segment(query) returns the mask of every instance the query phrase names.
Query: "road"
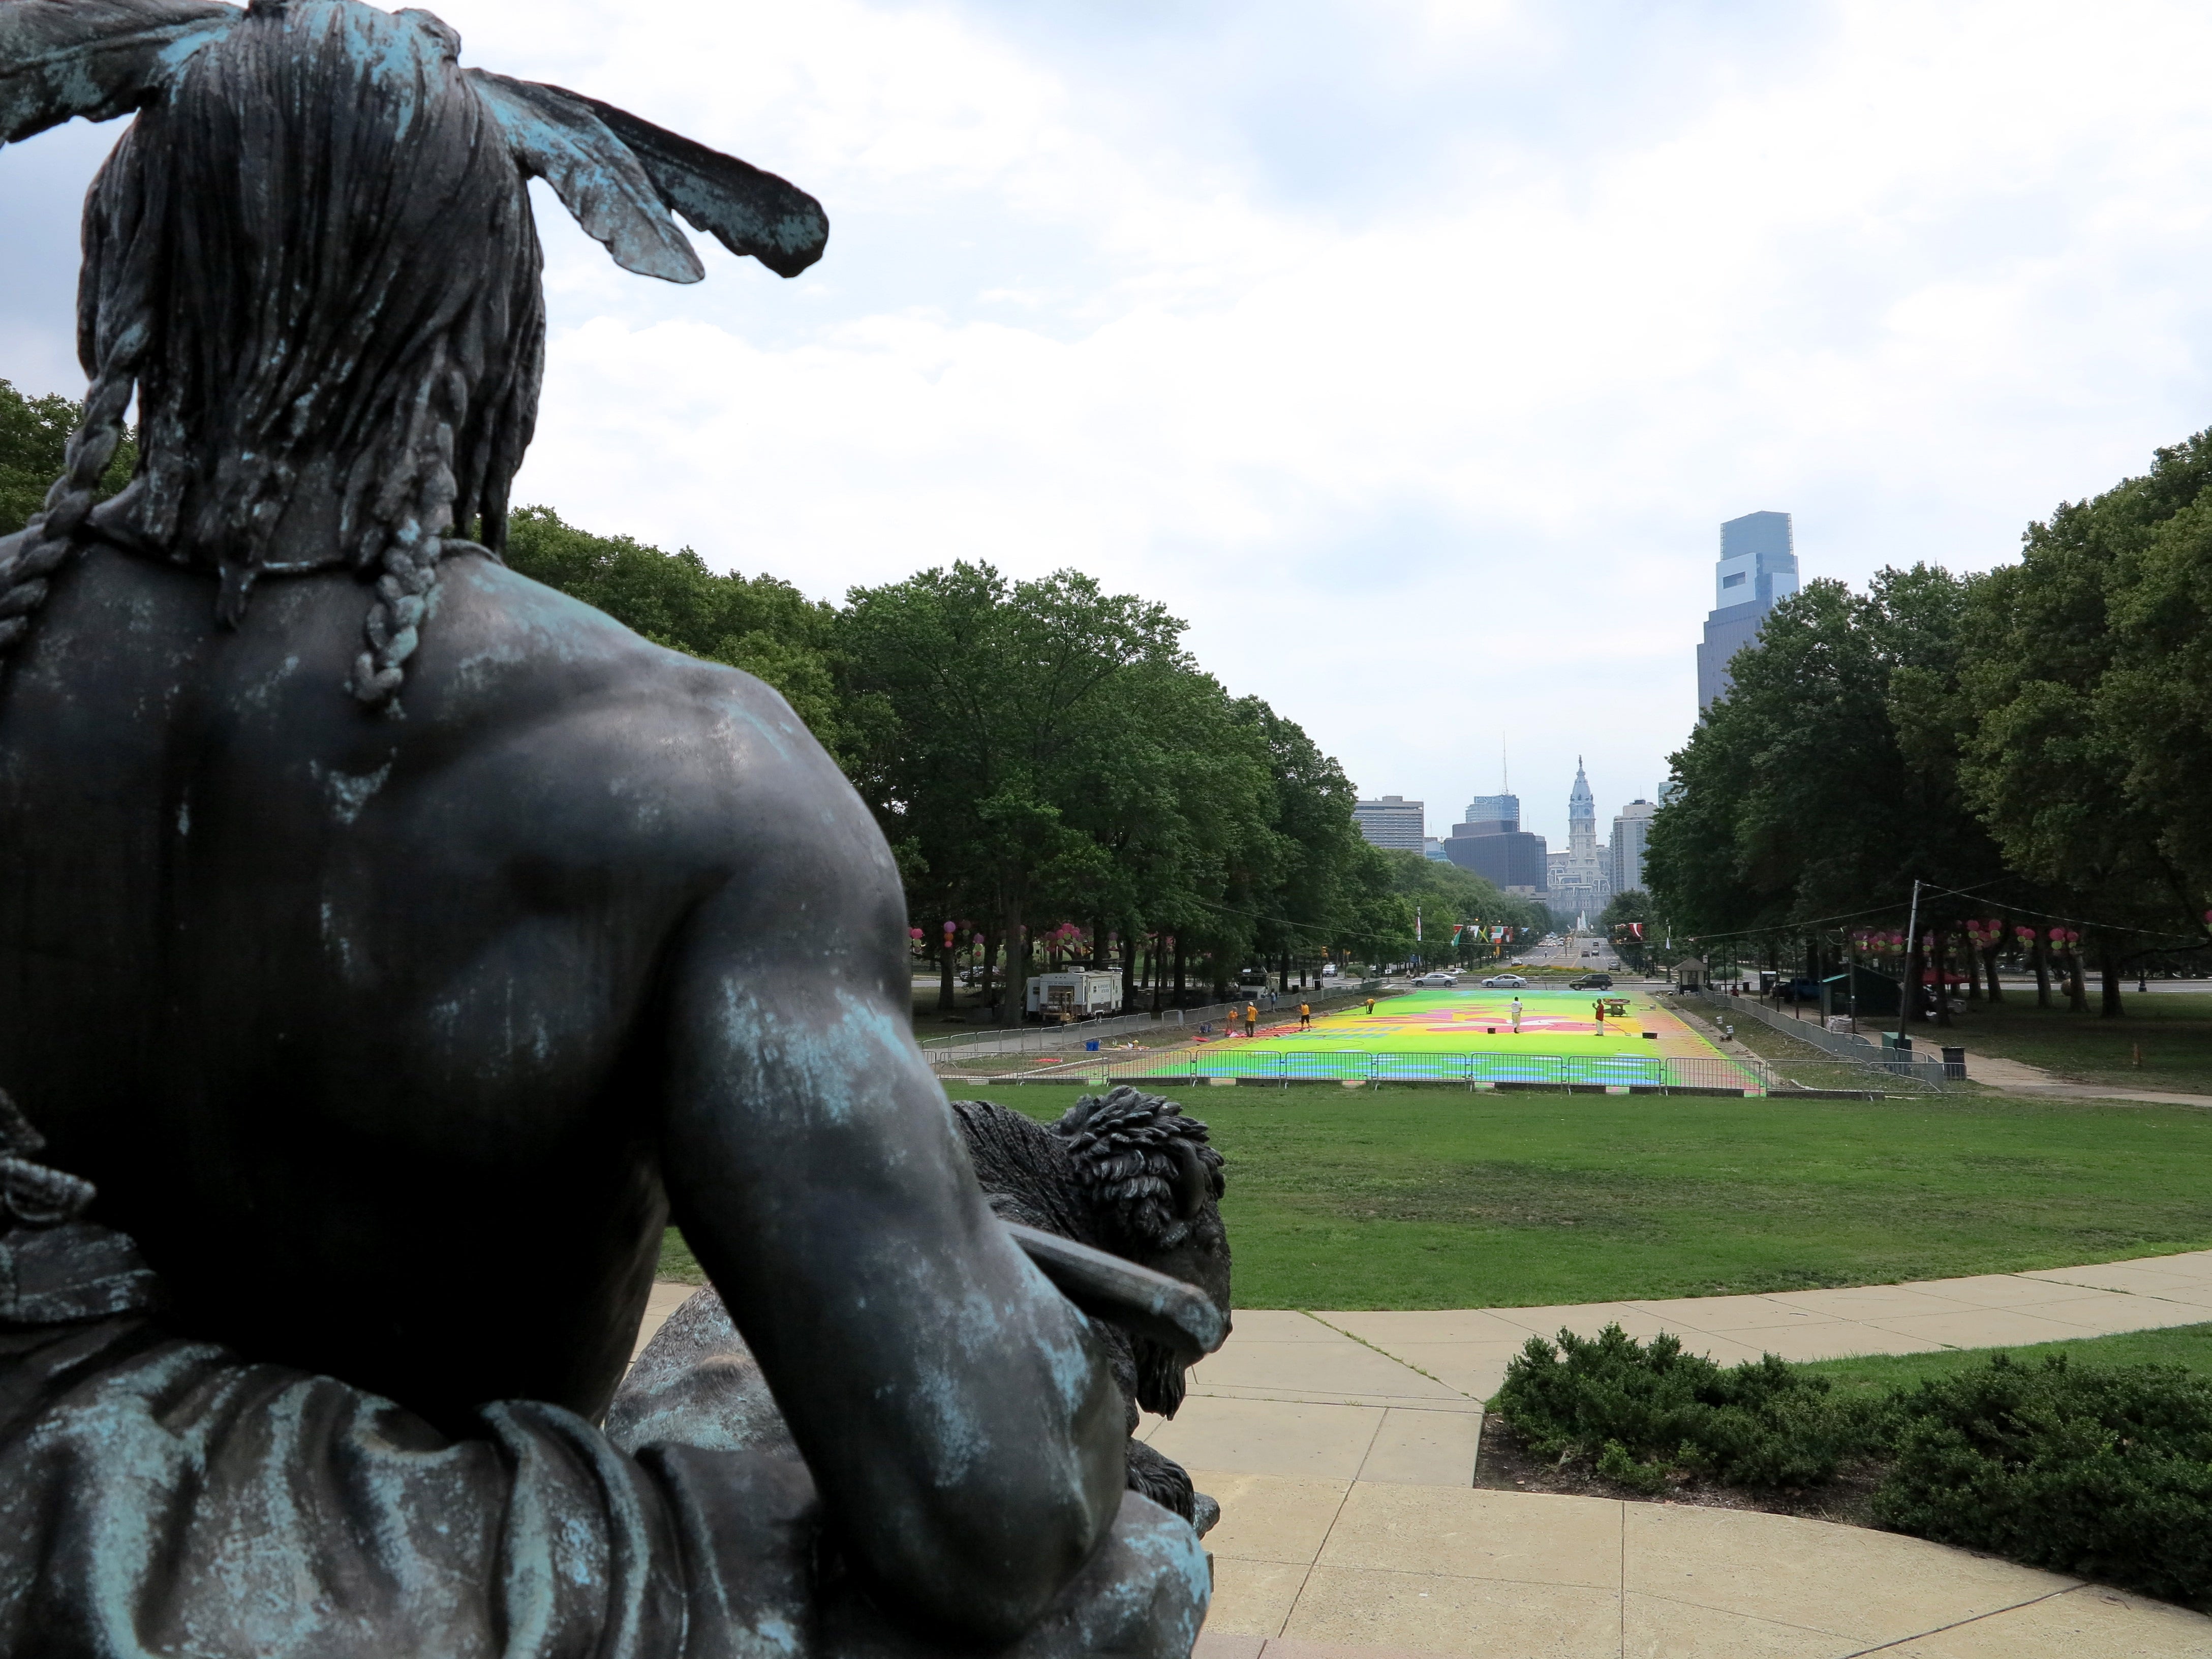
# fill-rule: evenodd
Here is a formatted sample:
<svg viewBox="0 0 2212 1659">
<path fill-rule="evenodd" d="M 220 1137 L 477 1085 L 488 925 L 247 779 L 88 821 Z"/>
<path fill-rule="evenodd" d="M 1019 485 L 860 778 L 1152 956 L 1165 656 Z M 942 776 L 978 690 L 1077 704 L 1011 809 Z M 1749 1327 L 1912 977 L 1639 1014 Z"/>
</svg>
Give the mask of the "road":
<svg viewBox="0 0 2212 1659">
<path fill-rule="evenodd" d="M 1573 969 L 1583 971 L 1618 971 L 1621 965 L 1605 935 L 1597 933 L 1571 933 L 1562 936 L 1558 942 L 1542 942 L 1522 951 L 1522 959 L 1531 966 Z"/>
</svg>

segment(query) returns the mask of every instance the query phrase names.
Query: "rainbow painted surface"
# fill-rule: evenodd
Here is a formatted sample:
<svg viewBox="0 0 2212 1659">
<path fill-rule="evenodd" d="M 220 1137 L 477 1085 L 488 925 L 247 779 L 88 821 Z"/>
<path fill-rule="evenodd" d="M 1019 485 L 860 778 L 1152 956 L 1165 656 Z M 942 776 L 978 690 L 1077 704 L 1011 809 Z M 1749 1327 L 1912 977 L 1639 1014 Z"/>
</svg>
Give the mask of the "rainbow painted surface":
<svg viewBox="0 0 2212 1659">
<path fill-rule="evenodd" d="M 1420 990 L 1378 1002 L 1373 1014 L 1362 1010 L 1317 1018 L 1310 1030 L 1298 1030 L 1294 995 L 1262 1017 L 1255 1037 L 1218 1034 L 1192 1049 L 1165 1051 L 1118 1074 L 1309 1079 L 1564 1082 L 1637 1085 L 1753 1079 L 1649 994 L 1629 991 L 1626 1017 L 1601 1018 L 1599 994 L 1532 988 L 1520 992 L 1472 987 Z M 1522 1006 L 1516 1032 L 1511 1006 L 1517 994 Z"/>
</svg>

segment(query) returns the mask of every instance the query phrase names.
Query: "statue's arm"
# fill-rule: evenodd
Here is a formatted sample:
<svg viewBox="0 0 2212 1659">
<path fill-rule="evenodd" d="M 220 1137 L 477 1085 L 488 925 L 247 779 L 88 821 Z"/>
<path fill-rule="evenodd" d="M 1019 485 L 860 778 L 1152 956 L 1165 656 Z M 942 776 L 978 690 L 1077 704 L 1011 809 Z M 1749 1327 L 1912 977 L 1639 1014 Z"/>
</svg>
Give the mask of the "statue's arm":
<svg viewBox="0 0 2212 1659">
<path fill-rule="evenodd" d="M 663 1130 L 663 1172 L 677 1218 L 761 1364 L 844 1540 L 879 1578 L 940 1619 L 997 1639 L 1027 1626 L 1113 1525 L 1123 1481 L 1121 1401 L 1089 1326 L 1007 1239 L 974 1182 L 938 1085 L 912 1040 L 904 906 L 894 861 L 873 822 L 829 758 L 800 731 L 796 743 L 744 747 L 741 791 L 720 807 L 740 855 L 682 930 L 670 976 L 671 1071 Z"/>
</svg>

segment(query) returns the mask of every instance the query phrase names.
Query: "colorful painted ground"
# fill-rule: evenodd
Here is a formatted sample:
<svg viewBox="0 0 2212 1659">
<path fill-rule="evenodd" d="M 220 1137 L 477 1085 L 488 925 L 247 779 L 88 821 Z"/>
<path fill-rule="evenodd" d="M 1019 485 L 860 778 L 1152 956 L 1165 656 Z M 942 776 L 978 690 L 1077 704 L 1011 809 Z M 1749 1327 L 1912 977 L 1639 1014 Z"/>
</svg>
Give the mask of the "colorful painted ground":
<svg viewBox="0 0 2212 1659">
<path fill-rule="evenodd" d="M 1459 1081 L 1746 1087 L 1759 1083 L 1750 1072 L 1716 1048 L 1653 995 L 1637 990 L 1613 993 L 1629 1003 L 1626 1017 L 1599 1018 L 1599 994 L 1534 988 L 1516 992 L 1469 987 L 1419 991 L 1380 1001 L 1371 1015 L 1362 1010 L 1316 1018 L 1310 1031 L 1299 1031 L 1294 1011 L 1264 1017 L 1257 1036 L 1219 1035 L 1194 1046 L 1112 1065 L 1113 1075 Z M 1522 1006 L 1516 1032 L 1511 1012 L 1516 994 Z"/>
</svg>

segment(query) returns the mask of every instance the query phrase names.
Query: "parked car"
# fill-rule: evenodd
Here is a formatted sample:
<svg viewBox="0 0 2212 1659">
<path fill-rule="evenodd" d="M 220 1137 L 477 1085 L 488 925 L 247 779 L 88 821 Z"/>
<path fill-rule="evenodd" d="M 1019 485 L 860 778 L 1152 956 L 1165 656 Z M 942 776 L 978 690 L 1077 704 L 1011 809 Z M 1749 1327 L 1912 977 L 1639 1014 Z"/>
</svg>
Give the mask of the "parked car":
<svg viewBox="0 0 2212 1659">
<path fill-rule="evenodd" d="M 1578 990 L 1596 989 L 1611 989 L 1614 981 L 1610 975 L 1601 972 L 1593 972 L 1570 981 L 1568 988 Z"/>
<path fill-rule="evenodd" d="M 1455 987 L 1457 981 L 1456 975 L 1446 972 L 1437 971 L 1422 975 L 1413 979 L 1409 983 L 1417 987 Z"/>
<path fill-rule="evenodd" d="M 1519 989 L 1526 988 L 1528 981 L 1522 975 L 1509 973 L 1498 975 L 1485 979 L 1480 982 L 1484 988 Z"/>
</svg>

